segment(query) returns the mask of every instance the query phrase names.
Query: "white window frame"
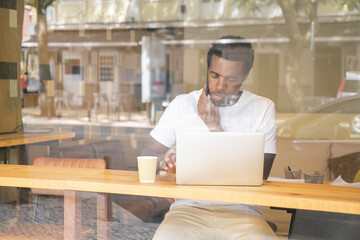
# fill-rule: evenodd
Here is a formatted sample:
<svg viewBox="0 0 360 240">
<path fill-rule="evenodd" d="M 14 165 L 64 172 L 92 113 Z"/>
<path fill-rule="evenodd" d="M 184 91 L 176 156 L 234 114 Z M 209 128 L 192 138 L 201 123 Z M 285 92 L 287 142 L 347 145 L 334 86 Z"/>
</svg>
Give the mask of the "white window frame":
<svg viewBox="0 0 360 240">
<path fill-rule="evenodd" d="M 99 82 L 114 82 L 117 76 L 116 70 L 118 58 L 118 54 L 114 52 L 104 51 L 99 53 L 98 61 L 99 73 Z M 113 62 L 112 69 L 113 70 L 112 75 L 112 80 L 110 81 L 107 80 L 105 81 L 101 79 L 101 66 L 102 68 L 101 62 L 101 58 L 103 57 L 111 57 L 113 58 Z"/>
<path fill-rule="evenodd" d="M 124 1 L 122 0 L 96 0 L 96 3 L 118 3 Z"/>
<path fill-rule="evenodd" d="M 85 2 L 85 0 L 61 0 L 60 3 L 63 4 L 84 4 Z"/>
<path fill-rule="evenodd" d="M 142 0 L 145 2 L 167 2 L 174 1 L 176 0 Z"/>
<path fill-rule="evenodd" d="M 64 78 L 73 80 L 74 81 L 81 81 L 83 80 L 82 77 L 84 69 L 81 72 L 81 67 L 83 67 L 84 66 L 82 58 L 80 52 L 70 52 L 66 51 L 64 52 L 63 53 L 63 62 L 64 66 L 63 70 Z M 78 74 L 67 74 L 66 71 L 66 65 L 67 60 L 71 60 L 69 59 L 79 60 L 80 73 Z"/>
</svg>

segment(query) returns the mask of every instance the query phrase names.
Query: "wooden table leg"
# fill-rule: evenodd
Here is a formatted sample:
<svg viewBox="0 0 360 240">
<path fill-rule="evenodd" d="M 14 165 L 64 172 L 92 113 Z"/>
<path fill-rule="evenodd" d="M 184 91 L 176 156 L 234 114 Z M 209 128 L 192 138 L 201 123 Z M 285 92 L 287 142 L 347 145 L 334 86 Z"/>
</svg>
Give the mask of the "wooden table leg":
<svg viewBox="0 0 360 240">
<path fill-rule="evenodd" d="M 17 164 L 22 165 L 29 165 L 28 155 L 26 145 L 19 145 L 18 148 L 19 151 L 18 162 Z M 20 204 L 28 204 L 31 202 L 31 198 L 30 189 L 26 188 L 20 188 L 19 191 Z"/>
<path fill-rule="evenodd" d="M 109 202 L 108 200 L 109 194 L 100 194 L 100 192 L 97 196 L 97 239 L 100 240 L 107 240 L 105 239 L 111 238 L 111 231 L 110 233 L 111 228 L 108 229 L 108 221 L 109 217 L 108 215 L 109 205 L 108 207 Z"/>
<path fill-rule="evenodd" d="M 74 240 L 81 239 L 81 199 L 76 192 L 77 191 L 65 191 L 64 198 L 64 239 L 69 240 Z"/>
</svg>

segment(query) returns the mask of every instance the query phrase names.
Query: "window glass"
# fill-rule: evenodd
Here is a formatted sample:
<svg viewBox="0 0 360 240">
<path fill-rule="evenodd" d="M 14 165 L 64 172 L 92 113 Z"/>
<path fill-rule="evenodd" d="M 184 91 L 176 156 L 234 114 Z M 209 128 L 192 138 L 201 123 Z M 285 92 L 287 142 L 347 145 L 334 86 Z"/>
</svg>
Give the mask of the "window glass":
<svg viewBox="0 0 360 240">
<path fill-rule="evenodd" d="M 105 159 L 108 170 L 138 171 L 137 156 L 142 155 L 152 138 L 150 133 L 167 113 L 172 116 L 167 127 L 176 125 L 188 116 L 183 109 L 173 109 L 172 101 L 181 95 L 177 100 L 203 89 L 208 80 L 219 88 L 240 87 L 239 80 L 243 77 L 242 90 L 267 98 L 275 105 L 276 121 L 272 136 L 276 135 L 276 157 L 269 176 L 275 178 L 284 178 L 284 165 L 307 173 L 322 172 L 325 181 L 333 181 L 341 174 L 350 181 L 354 178 L 360 144 L 360 80 L 356 80 L 360 71 L 360 19 L 358 1 L 323 1 L 165 0 L 73 0 L 0 1 L 0 118 L 0 139 L 6 135 L 21 136 L 15 145 L 0 145 L 0 164 L 33 165 L 36 159 L 43 157 L 58 158 Z M 171 205 L 167 198 L 111 194 L 112 216 L 123 225 L 112 227 L 131 236 L 143 236 L 150 240 Z M 218 39 L 225 36 L 243 36 L 234 42 L 251 42 L 254 58 L 250 72 L 239 77 L 239 71 L 226 75 L 216 70 L 216 80 L 208 79 L 209 62 L 208 53 Z M 258 131 L 268 125 L 263 122 L 271 118 L 268 109 L 254 119 L 249 115 L 239 118 L 233 117 L 231 109 L 224 107 L 220 112 L 231 116 L 231 122 L 219 121 L 226 131 L 228 125 L 246 126 L 244 130 Z M 4 204 L 12 204 L 10 209 L 24 200 L 25 216 L 30 216 L 29 204 L 36 201 L 30 190 L 8 189 L 0 188 L 0 213 Z M 95 201 L 86 199 L 83 203 L 90 208 L 86 213 L 86 226 L 96 229 Z M 50 214 L 45 203 L 35 218 L 42 223 L 50 221 L 62 226 L 63 219 L 46 219 Z M 16 214 L 8 218 L 0 216 L 0 231 L 22 221 Z M 196 99 L 184 109 L 193 108 L 195 113 L 192 119 L 205 124 L 205 120 L 199 116 L 199 105 Z M 277 236 L 288 235 L 289 228 L 282 227 L 281 223 L 290 219 L 275 218 L 278 228 Z M 172 138 L 177 131 L 170 127 L 164 138 Z M 246 111 L 260 109 L 262 105 L 243 106 Z M 20 144 L 24 136 L 32 137 L 33 143 Z M 44 202 L 53 204 L 54 196 L 43 198 Z M 162 153 L 169 150 L 163 143 L 158 142 Z M 209 93 L 221 98 L 224 92 Z M 336 166 L 329 164 L 334 159 L 340 163 Z M 114 230 L 114 238 L 123 238 Z M 88 238 L 96 239 L 95 233 Z M 176 110 L 181 113 L 174 118 Z M 186 127 L 193 126 L 184 121 Z M 61 204 L 55 210 L 64 208 Z M 258 120 L 262 123 L 255 128 Z"/>
</svg>

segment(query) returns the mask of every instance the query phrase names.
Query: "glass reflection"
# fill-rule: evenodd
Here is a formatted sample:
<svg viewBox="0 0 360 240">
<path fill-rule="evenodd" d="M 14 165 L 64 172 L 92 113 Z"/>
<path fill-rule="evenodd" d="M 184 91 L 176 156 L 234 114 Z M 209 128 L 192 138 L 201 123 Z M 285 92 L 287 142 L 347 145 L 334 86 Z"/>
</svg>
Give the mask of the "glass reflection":
<svg viewBox="0 0 360 240">
<path fill-rule="evenodd" d="M 253 44 L 255 51 L 254 69 L 241 88 L 270 99 L 275 103 L 277 112 L 277 144 L 278 152 L 270 177 L 284 177 L 284 167 L 288 166 L 309 173 L 319 171 L 325 174 L 325 181 L 335 180 L 340 168 L 330 164 L 332 160 L 349 162 L 349 168 L 358 170 L 358 165 L 351 165 L 359 152 L 360 116 L 359 92 L 360 50 L 359 5 L 357 1 L 336 1 L 332 4 L 315 1 L 294 1 L 288 7 L 281 1 L 232 1 L 202 0 L 161 1 L 153 0 L 140 1 L 116 0 L 53 0 L 49 1 L 26 1 L 0 2 L 4 25 L 0 30 L 3 38 L 0 42 L 0 121 L 0 137 L 10 134 L 43 134 L 49 140 L 18 146 L 0 146 L 0 163 L 23 164 L 32 165 L 36 157 L 58 157 L 105 158 L 110 169 L 121 170 L 137 170 L 136 158 L 141 152 L 149 138 L 149 134 L 169 104 L 177 95 L 203 88 L 207 76 L 206 53 L 211 43 L 219 37 L 227 34 L 244 35 Z M 169 206 L 167 199 L 112 195 L 113 205 L 122 210 L 112 212 L 124 224 L 120 228 L 125 233 L 129 224 L 123 218 L 155 223 L 149 229 L 136 225 L 133 230 L 143 235 L 145 239 L 151 239 L 153 233 Z M 18 192 L 13 189 L 1 188 L 1 206 L 11 210 L 11 218 L 0 218 L 1 227 L 10 227 L 22 219 L 14 216 L 14 202 L 19 203 L 20 196 L 24 196 L 24 189 Z M 32 195 L 28 192 L 22 205 L 16 207 L 32 209 Z M 74 136 L 58 139 L 48 137 L 57 134 L 74 133 Z M 287 234 L 287 229 L 278 223 L 278 234 Z M 226 96 L 225 102 L 231 105 L 236 99 Z M 50 206 L 54 199 L 50 197 L 43 199 Z M 348 176 L 349 182 L 357 173 L 352 173 Z"/>
</svg>

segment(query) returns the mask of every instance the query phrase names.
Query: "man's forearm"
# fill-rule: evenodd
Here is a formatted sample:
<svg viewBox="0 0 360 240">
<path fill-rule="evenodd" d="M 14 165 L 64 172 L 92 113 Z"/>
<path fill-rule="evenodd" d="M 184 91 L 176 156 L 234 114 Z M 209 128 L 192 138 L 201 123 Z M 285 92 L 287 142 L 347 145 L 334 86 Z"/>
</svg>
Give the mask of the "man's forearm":
<svg viewBox="0 0 360 240">
<path fill-rule="evenodd" d="M 263 175 L 263 179 L 265 180 L 269 177 L 270 173 L 274 160 L 276 156 L 276 154 L 272 154 L 266 153 L 264 155 L 264 164 Z"/>
</svg>

